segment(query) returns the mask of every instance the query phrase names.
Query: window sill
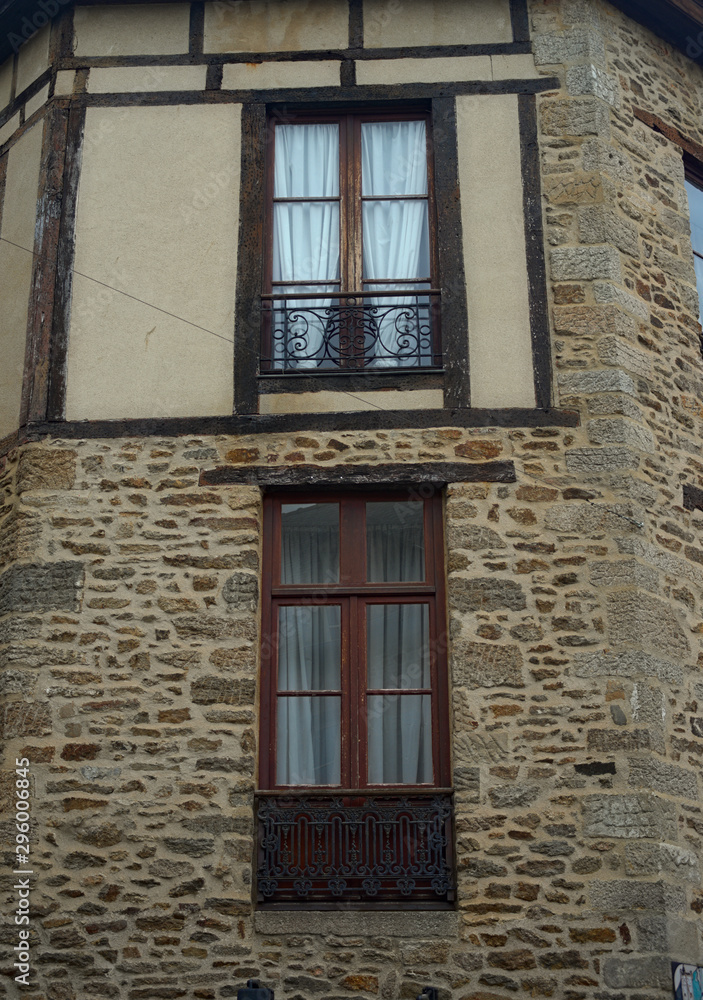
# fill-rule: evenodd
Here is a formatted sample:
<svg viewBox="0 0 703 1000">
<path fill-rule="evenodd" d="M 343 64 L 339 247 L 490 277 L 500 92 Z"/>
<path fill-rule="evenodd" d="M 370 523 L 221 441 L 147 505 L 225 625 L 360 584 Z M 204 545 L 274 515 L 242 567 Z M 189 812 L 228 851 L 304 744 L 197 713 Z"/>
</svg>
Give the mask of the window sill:
<svg viewBox="0 0 703 1000">
<path fill-rule="evenodd" d="M 400 912 L 375 910 L 336 911 L 332 910 L 257 910 L 254 915 L 255 931 L 266 934 L 306 934 L 326 936 L 332 934 L 344 937 L 395 937 L 412 939 L 439 938 L 450 939 L 458 936 L 459 914 L 452 910 Z"/>
<path fill-rule="evenodd" d="M 353 371 L 343 374 L 336 372 L 312 372 L 301 374 L 259 374 L 258 379 L 258 390 L 260 394 L 313 392 L 327 390 L 351 391 L 385 389 L 409 390 L 415 388 L 444 388 L 444 374 L 442 370 L 405 369 L 396 371 L 376 372 Z"/>
</svg>

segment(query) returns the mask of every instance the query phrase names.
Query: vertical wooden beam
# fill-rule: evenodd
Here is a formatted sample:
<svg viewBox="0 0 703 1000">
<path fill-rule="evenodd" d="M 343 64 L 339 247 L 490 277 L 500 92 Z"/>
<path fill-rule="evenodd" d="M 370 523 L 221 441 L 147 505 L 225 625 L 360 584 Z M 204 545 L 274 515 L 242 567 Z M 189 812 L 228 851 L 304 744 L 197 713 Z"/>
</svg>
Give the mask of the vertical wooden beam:
<svg viewBox="0 0 703 1000">
<path fill-rule="evenodd" d="M 445 371 L 444 406 L 449 408 L 470 406 L 469 338 L 463 236 L 460 202 L 456 112 L 456 102 L 452 96 L 432 99 L 432 137 L 434 152 L 435 197 L 437 216 L 437 242 L 441 288 L 441 317 L 442 349 Z M 471 191 L 461 193 L 468 198 L 472 197 Z"/>
<path fill-rule="evenodd" d="M 46 420 L 63 420 L 65 412 L 66 369 L 75 242 L 75 221 L 80 165 L 85 119 L 85 108 L 74 105 L 70 108 L 66 137 L 66 147 L 63 195 L 58 240 L 57 261 L 53 302 L 53 326 L 49 359 L 49 371 L 46 407 Z"/>
<path fill-rule="evenodd" d="M 46 420 L 46 409 L 53 306 L 56 276 L 57 251 L 62 204 L 68 110 L 54 103 L 45 114 L 34 246 L 34 255 L 27 324 L 26 350 L 19 425 Z"/>
<path fill-rule="evenodd" d="M 518 42 L 524 42 L 529 41 L 529 15 L 526 0 L 510 0 L 510 14 L 513 37 L 513 41 Z"/>
<path fill-rule="evenodd" d="M 204 4 L 203 0 L 195 0 L 190 7 L 189 40 L 189 53 L 192 55 L 202 55 L 204 50 Z"/>
<path fill-rule="evenodd" d="M 534 375 L 535 401 L 537 408 L 548 408 L 551 404 L 551 355 L 541 195 L 539 151 L 535 95 L 519 94 L 518 99 L 519 125 L 523 191 L 523 206 L 529 301 L 529 308 Z"/>
<path fill-rule="evenodd" d="M 244 104 L 242 108 L 242 137 L 239 236 L 237 263 L 234 345 L 234 413 L 258 413 L 257 373 L 261 339 L 261 298 L 263 275 L 265 199 L 264 178 L 265 155 L 269 136 L 267 129 L 266 109 L 264 104 Z"/>
</svg>

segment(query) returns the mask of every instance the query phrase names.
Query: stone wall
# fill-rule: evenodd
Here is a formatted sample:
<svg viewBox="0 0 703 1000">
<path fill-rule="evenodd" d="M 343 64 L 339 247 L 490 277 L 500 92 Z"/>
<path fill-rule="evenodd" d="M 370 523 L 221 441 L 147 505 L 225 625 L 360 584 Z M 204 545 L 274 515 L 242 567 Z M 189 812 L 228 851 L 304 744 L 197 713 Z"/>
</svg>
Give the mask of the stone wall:
<svg viewBox="0 0 703 1000">
<path fill-rule="evenodd" d="M 703 722 L 703 513 L 683 508 L 682 484 L 703 487 L 699 428 L 703 402 L 695 288 L 680 149 L 633 114 L 650 111 L 700 142 L 701 70 L 607 5 L 584 0 L 533 1 L 531 11 L 537 66 L 563 80 L 563 88 L 538 98 L 557 404 L 579 411 L 579 427 L 503 428 L 410 430 L 317 432 L 269 435 L 42 441 L 22 446 L 3 462 L 0 520 L 0 655 L 2 662 L 3 816 L 11 814 L 13 759 L 28 755 L 33 769 L 32 962 L 37 1000 L 221 998 L 255 975 L 276 989 L 280 998 L 414 997 L 427 982 L 439 986 L 443 1000 L 494 1000 L 512 996 L 648 1000 L 671 995 L 670 960 L 700 961 Z M 514 461 L 515 483 L 460 483 L 445 489 L 458 895 L 457 911 L 429 913 L 255 912 L 252 904 L 253 810 L 257 752 L 257 663 L 261 493 L 257 487 L 198 486 L 200 472 L 217 466 L 463 462 Z M 13 927 L 2 931 L 0 995 L 12 996 Z M 5 867 L 3 897 L 12 900 L 13 877 Z"/>
</svg>

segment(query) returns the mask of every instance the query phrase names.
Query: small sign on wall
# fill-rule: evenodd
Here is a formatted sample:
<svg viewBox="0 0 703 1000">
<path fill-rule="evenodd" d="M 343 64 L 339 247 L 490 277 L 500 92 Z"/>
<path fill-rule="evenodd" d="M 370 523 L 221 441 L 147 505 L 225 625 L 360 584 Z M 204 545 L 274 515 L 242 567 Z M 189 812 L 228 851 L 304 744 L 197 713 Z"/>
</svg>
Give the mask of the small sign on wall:
<svg viewBox="0 0 703 1000">
<path fill-rule="evenodd" d="M 703 967 L 672 962 L 672 968 L 675 1000 L 703 1000 Z"/>
</svg>

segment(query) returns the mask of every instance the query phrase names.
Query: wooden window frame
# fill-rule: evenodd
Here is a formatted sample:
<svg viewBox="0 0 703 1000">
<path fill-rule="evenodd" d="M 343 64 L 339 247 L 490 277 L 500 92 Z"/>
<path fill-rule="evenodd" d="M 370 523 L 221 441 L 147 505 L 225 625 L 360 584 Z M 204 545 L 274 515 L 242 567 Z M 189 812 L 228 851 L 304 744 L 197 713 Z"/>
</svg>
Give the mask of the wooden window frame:
<svg viewBox="0 0 703 1000">
<path fill-rule="evenodd" d="M 264 550 L 263 554 L 260 759 L 259 782 L 260 789 L 294 792 L 339 789 L 340 793 L 381 790 L 388 793 L 438 789 L 451 791 L 450 754 L 442 499 L 439 495 L 415 501 L 424 505 L 425 556 L 426 578 L 424 582 L 401 583 L 365 583 L 366 541 L 364 531 L 364 503 L 377 501 L 402 502 L 409 500 L 408 492 L 339 492 L 320 493 L 300 492 L 269 494 L 264 499 Z M 359 605 L 390 602 L 395 603 L 427 603 L 430 608 L 430 660 L 432 712 L 433 782 L 424 784 L 373 784 L 367 781 L 366 698 L 371 691 L 364 685 L 366 642 Z M 341 785 L 280 785 L 276 779 L 276 704 L 279 694 L 277 682 L 276 609 L 283 605 L 342 605 L 341 736 Z M 280 584 L 281 548 L 281 505 L 287 503 L 315 503 L 340 502 L 340 582 L 336 584 Z"/>
<path fill-rule="evenodd" d="M 363 279 L 363 254 L 362 204 L 364 200 L 388 200 L 379 196 L 362 196 L 361 125 L 365 123 L 403 121 L 425 121 L 428 224 L 430 275 L 422 278 L 399 281 L 399 294 L 409 291 L 406 286 L 416 282 L 429 295 L 432 327 L 432 354 L 435 361 L 442 358 L 439 252 L 431 110 L 426 106 L 371 108 L 356 106 L 352 108 L 290 111 L 271 113 L 268 118 L 264 187 L 265 193 L 263 299 L 274 295 L 276 284 L 289 288 L 296 284 L 309 287 L 311 282 L 299 281 L 273 282 L 273 251 L 274 203 L 274 169 L 277 126 L 291 124 L 339 124 L 339 196 L 333 199 L 339 202 L 340 258 L 340 279 L 323 283 L 336 286 L 340 295 L 364 295 L 364 286 L 388 285 L 387 291 L 393 291 L 393 279 Z M 444 369 L 442 363 L 424 366 L 376 369 L 353 366 L 347 373 L 355 375 L 391 375 L 404 374 L 433 376 Z M 346 373 L 343 365 L 338 369 L 298 369 L 285 373 L 275 368 L 258 371 L 261 378 L 293 378 L 313 374 L 323 378 Z M 271 358 L 273 354 L 270 333 L 270 322 L 264 313 L 261 343 L 261 356 Z"/>
<path fill-rule="evenodd" d="M 703 197 L 703 164 L 700 160 L 696 159 L 688 153 L 684 152 L 684 164 L 685 178 L 691 185 L 699 190 Z M 703 313 L 703 284 L 699 284 L 696 279 L 696 285 L 699 298 L 699 315 Z M 693 255 L 703 261 L 703 252 L 694 248 L 692 239 L 691 243 Z M 703 327 L 700 334 L 700 347 L 701 353 L 703 356 Z"/>
</svg>

